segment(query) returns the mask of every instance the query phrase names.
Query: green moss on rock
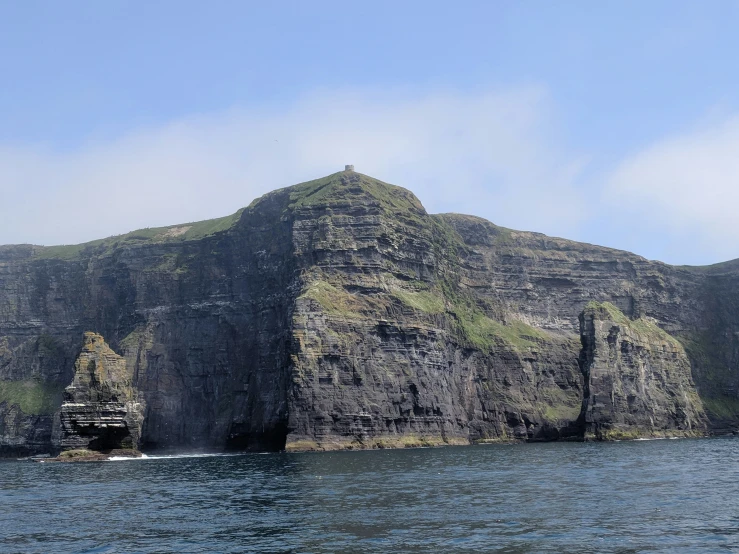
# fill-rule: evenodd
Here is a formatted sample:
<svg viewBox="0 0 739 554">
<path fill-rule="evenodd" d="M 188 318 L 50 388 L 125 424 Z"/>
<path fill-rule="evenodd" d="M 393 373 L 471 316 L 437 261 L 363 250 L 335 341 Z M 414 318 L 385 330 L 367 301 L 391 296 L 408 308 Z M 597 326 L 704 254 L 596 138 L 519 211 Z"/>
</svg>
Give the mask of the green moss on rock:
<svg viewBox="0 0 739 554">
<path fill-rule="evenodd" d="M 381 301 L 348 292 L 341 286 L 332 284 L 325 280 L 317 279 L 310 282 L 304 290 L 299 299 L 311 299 L 317 301 L 325 313 L 348 318 L 359 318 L 364 317 L 369 313 L 376 314 L 377 310 L 384 311 Z"/>
<path fill-rule="evenodd" d="M 18 406 L 23 413 L 29 415 L 43 415 L 52 414 L 61 405 L 63 386 L 29 380 L 24 381 L 0 381 L 0 402 Z"/>
<path fill-rule="evenodd" d="M 324 206 L 336 206 L 354 202 L 364 197 L 375 199 L 383 207 L 393 212 L 406 212 L 410 210 L 406 215 L 418 215 L 425 214 L 425 210 L 414 194 L 406 189 L 385 183 L 358 173 L 339 172 L 329 176 L 290 187 L 289 192 L 289 208 L 293 210 L 309 207 Z"/>
<path fill-rule="evenodd" d="M 550 340 L 548 333 L 526 324 L 518 320 L 512 320 L 505 324 L 494 320 L 478 312 L 462 313 L 460 321 L 468 339 L 482 350 L 491 350 L 495 345 L 500 346 L 501 341 L 518 349 L 533 348 L 539 346 L 540 342 Z"/>
<path fill-rule="evenodd" d="M 736 397 L 720 396 L 709 397 L 705 396 L 702 399 L 703 406 L 710 417 L 724 419 L 728 420 L 739 419 L 739 401 Z"/>
<path fill-rule="evenodd" d="M 406 305 L 418 311 L 430 314 L 439 314 L 445 312 L 445 300 L 443 296 L 437 292 L 427 291 L 419 291 L 393 290 L 391 294 Z"/>
<path fill-rule="evenodd" d="M 644 317 L 636 319 L 631 319 L 615 306 L 608 302 L 602 302 L 590 301 L 585 308 L 585 313 L 592 312 L 598 312 L 614 322 L 627 328 L 641 338 L 647 341 L 656 341 L 665 342 L 681 350 L 684 350 L 680 341 L 662 329 L 653 321 Z"/>
</svg>

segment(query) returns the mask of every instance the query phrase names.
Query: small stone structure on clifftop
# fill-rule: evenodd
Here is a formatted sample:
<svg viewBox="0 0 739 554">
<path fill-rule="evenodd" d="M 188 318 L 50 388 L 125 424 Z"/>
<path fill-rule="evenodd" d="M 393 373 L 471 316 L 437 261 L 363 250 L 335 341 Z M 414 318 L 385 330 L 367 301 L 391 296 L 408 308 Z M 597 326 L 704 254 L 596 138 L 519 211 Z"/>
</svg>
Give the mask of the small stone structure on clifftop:
<svg viewBox="0 0 739 554">
<path fill-rule="evenodd" d="M 345 171 L 349 172 L 353 172 L 354 170 L 354 165 L 345 165 Z"/>
</svg>

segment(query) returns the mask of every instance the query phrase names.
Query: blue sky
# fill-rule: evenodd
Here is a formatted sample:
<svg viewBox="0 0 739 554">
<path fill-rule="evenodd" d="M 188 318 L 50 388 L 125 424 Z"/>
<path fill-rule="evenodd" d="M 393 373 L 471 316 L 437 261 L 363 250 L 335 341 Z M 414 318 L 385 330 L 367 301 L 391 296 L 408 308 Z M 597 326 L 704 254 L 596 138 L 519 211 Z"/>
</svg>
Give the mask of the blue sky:
<svg viewBox="0 0 739 554">
<path fill-rule="evenodd" d="M 703 264 L 739 257 L 739 226 L 733 213 L 739 198 L 739 72 L 737 68 L 739 2 L 440 2 L 152 2 L 0 2 L 0 222 L 0 243 L 76 243 L 134 229 L 227 215 L 268 190 L 327 174 L 353 162 L 359 171 L 414 190 L 430 212 L 455 211 L 480 215 L 502 225 L 616 247 L 672 263 Z"/>
</svg>

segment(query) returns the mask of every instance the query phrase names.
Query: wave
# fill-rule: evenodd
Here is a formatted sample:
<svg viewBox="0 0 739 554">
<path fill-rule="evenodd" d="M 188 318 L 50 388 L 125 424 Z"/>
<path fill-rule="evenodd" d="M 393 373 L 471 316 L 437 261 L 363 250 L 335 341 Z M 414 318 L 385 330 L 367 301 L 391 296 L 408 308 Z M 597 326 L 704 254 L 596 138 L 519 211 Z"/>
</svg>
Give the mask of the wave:
<svg viewBox="0 0 739 554">
<path fill-rule="evenodd" d="M 685 438 L 686 437 L 676 436 L 671 436 L 669 437 L 647 437 L 637 438 L 633 440 L 636 441 L 645 441 L 666 440 L 676 440 Z"/>
<path fill-rule="evenodd" d="M 109 461 L 116 461 L 148 460 L 169 459 L 192 458 L 219 457 L 226 457 L 241 456 L 245 453 L 183 453 L 181 454 L 151 455 L 143 454 L 138 457 L 116 456 L 112 456 L 106 460 Z"/>
</svg>

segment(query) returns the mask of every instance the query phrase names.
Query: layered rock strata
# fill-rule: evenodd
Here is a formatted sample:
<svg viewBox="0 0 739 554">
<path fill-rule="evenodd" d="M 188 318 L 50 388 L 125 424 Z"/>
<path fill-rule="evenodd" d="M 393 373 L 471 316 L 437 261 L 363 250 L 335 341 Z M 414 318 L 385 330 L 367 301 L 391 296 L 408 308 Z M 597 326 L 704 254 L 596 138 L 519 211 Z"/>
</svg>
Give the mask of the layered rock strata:
<svg viewBox="0 0 739 554">
<path fill-rule="evenodd" d="M 0 247 L 0 453 L 31 452 L 59 445 L 63 389 L 74 379 L 84 331 L 95 330 L 123 357 L 144 412 L 140 443 L 147 449 L 232 448 L 253 450 L 355 448 L 523 439 L 542 440 L 582 438 L 599 423 L 638 434 L 672 430 L 703 430 L 698 408 L 679 417 L 670 390 L 698 394 L 709 419 L 708 430 L 724 431 L 739 425 L 739 263 L 730 263 L 704 268 L 672 267 L 625 252 L 499 227 L 479 218 L 455 214 L 429 215 L 412 193 L 350 170 L 267 194 L 233 216 L 210 221 L 135 232 L 82 245 L 44 248 L 26 245 Z M 611 303 L 631 322 L 646 321 L 678 341 L 685 349 L 660 353 L 631 330 L 619 331 L 618 340 L 636 353 L 610 366 L 599 357 L 594 365 L 615 373 L 644 371 L 649 410 L 626 396 L 606 411 L 591 411 L 589 425 L 580 415 L 591 384 L 581 370 L 582 350 L 579 317 L 590 301 Z M 684 380 L 687 362 L 694 381 Z M 644 426 L 646 412 L 656 420 Z"/>
<path fill-rule="evenodd" d="M 114 352 L 99 334 L 89 332 L 84 334 L 84 341 L 81 353 L 75 363 L 75 371 L 72 384 L 65 388 L 60 413 L 60 429 L 59 446 L 64 450 L 85 449 L 90 450 L 135 449 L 140 446 L 144 412 L 144 406 L 133 383 L 133 372 L 127 367 L 125 359 Z"/>
<path fill-rule="evenodd" d="M 690 362 L 681 343 L 646 318 L 631 320 L 610 303 L 588 303 L 580 318 L 582 347 L 581 366 L 585 380 L 582 419 L 585 438 L 604 439 L 617 439 L 641 437 L 692 436 L 704 434 L 708 427 L 708 422 L 691 376 Z"/>
</svg>

